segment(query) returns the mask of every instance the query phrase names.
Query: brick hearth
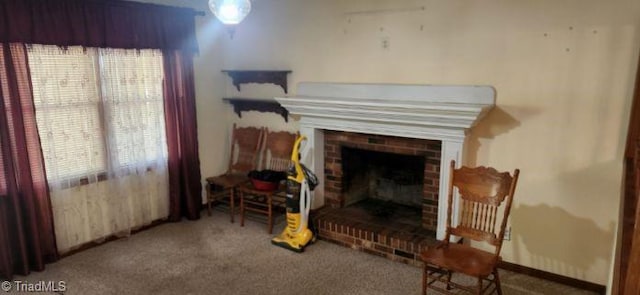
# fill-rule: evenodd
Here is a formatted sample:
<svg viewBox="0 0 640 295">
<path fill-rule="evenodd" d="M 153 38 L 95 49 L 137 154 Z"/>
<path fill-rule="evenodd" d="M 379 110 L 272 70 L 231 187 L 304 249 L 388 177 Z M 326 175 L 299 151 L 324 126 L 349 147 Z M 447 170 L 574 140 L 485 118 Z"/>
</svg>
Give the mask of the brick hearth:
<svg viewBox="0 0 640 295">
<path fill-rule="evenodd" d="M 316 213 L 314 220 L 319 232 L 319 238 L 343 246 L 400 262 L 417 266 L 423 265 L 419 255 L 425 249 L 436 244 L 435 232 L 419 227 L 415 227 L 387 222 L 383 224 L 377 222 L 368 216 L 362 216 L 362 212 L 348 208 L 325 208 Z"/>
</svg>

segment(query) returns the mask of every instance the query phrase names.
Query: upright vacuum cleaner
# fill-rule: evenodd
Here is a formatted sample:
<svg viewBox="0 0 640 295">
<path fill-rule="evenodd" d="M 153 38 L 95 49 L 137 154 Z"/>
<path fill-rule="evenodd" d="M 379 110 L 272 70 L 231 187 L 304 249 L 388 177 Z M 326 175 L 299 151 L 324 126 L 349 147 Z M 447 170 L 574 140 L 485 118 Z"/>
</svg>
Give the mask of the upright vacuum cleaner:
<svg viewBox="0 0 640 295">
<path fill-rule="evenodd" d="M 311 202 L 311 192 L 318 183 L 317 177 L 306 167 L 300 163 L 300 157 L 299 152 L 301 143 L 307 137 L 301 136 L 296 139 L 292 152 L 291 159 L 293 163 L 287 172 L 286 189 L 286 215 L 287 225 L 281 234 L 273 238 L 271 242 L 275 245 L 297 252 L 303 252 L 305 247 L 309 244 L 315 241 L 315 229 L 309 217 Z"/>
</svg>

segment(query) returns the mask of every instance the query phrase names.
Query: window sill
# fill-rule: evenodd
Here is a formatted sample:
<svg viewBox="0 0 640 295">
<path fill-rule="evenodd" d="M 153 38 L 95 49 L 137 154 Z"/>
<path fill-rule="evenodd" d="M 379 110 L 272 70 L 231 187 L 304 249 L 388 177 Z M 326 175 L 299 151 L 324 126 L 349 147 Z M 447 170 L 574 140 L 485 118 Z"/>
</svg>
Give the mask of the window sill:
<svg viewBox="0 0 640 295">
<path fill-rule="evenodd" d="M 128 172 L 124 173 L 118 176 L 111 176 L 106 172 L 98 172 L 90 177 L 88 176 L 71 177 L 59 180 L 49 181 L 50 188 L 53 184 L 57 184 L 56 188 L 57 187 L 61 189 L 69 189 L 83 186 L 113 179 L 130 176 L 136 173 Z M 146 169 L 146 173 L 157 170 L 156 168 L 149 166 Z"/>
</svg>

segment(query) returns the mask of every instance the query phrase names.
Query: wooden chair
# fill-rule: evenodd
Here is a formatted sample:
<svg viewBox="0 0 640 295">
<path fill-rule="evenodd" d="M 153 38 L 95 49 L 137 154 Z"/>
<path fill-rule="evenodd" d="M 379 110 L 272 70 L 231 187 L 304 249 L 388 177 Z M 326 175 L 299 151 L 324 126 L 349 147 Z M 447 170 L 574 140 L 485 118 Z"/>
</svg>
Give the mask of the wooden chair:
<svg viewBox="0 0 640 295">
<path fill-rule="evenodd" d="M 270 191 L 263 191 L 255 189 L 251 183 L 245 183 L 239 187 L 240 199 L 240 210 L 241 226 L 244 226 L 245 215 L 245 211 L 249 211 L 267 215 L 267 219 L 268 233 L 271 234 L 273 227 L 273 208 L 284 204 L 286 196 L 284 183 L 281 183 L 277 189 Z M 285 131 L 277 132 L 269 132 L 267 131 L 263 141 L 264 145 L 262 155 L 262 169 L 286 172 L 291 164 L 291 155 L 297 134 L 290 133 Z"/>
<path fill-rule="evenodd" d="M 211 208 L 213 202 L 229 203 L 231 224 L 234 222 L 236 191 L 237 186 L 250 180 L 247 175 L 249 171 L 256 169 L 258 156 L 265 130 L 264 128 L 248 127 L 238 128 L 234 123 L 233 127 L 231 143 L 231 150 L 228 169 L 224 174 L 207 178 L 207 205 L 208 215 L 211 216 Z"/>
<path fill-rule="evenodd" d="M 437 246 L 426 250 L 420 255 L 424 263 L 422 283 L 422 293 L 426 294 L 427 287 L 446 294 L 460 294 L 458 293 L 449 293 L 451 289 L 461 289 L 476 294 L 495 293 L 502 294 L 497 266 L 500 259 L 500 252 L 513 197 L 519 174 L 518 168 L 514 171 L 513 176 L 506 172 L 501 173 L 492 168 L 482 167 L 473 168 L 463 167 L 455 170 L 455 161 L 452 161 L 448 197 L 448 204 L 445 239 Z M 484 251 L 467 245 L 449 242 L 452 235 L 475 241 L 485 242 L 493 247 L 493 252 Z M 460 197 L 460 212 L 458 226 L 451 226 L 453 194 L 454 186 L 458 190 Z M 450 280 L 452 273 L 459 273 L 476 278 L 476 286 L 461 285 Z M 498 222 L 499 228 L 495 229 Z"/>
</svg>

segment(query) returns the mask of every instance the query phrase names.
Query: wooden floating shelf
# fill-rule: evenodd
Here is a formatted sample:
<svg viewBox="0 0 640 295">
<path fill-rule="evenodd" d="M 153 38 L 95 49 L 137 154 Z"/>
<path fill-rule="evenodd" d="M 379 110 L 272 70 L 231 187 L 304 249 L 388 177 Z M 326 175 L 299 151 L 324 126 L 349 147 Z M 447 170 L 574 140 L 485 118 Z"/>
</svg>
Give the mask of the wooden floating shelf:
<svg viewBox="0 0 640 295">
<path fill-rule="evenodd" d="M 284 118 L 285 122 L 288 122 L 288 110 L 283 107 L 276 101 L 272 99 L 264 99 L 242 98 L 234 97 L 232 98 L 223 98 L 223 101 L 230 103 L 233 107 L 236 114 L 241 118 L 242 112 L 247 111 L 270 112 L 275 113 L 280 115 Z"/>
<path fill-rule="evenodd" d="M 289 70 L 222 70 L 222 72 L 226 74 L 232 78 L 232 82 L 239 92 L 240 90 L 240 84 L 253 83 L 257 83 L 266 84 L 264 83 L 274 84 L 280 86 L 286 94 L 288 91 L 287 78 L 287 74 L 292 72 Z"/>
</svg>

